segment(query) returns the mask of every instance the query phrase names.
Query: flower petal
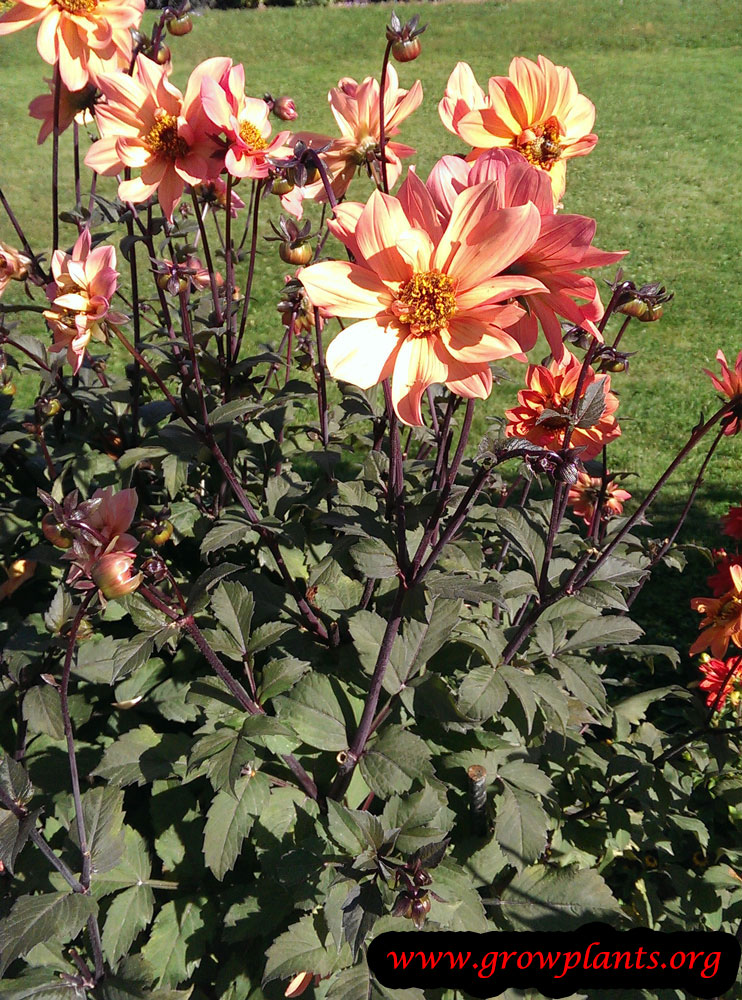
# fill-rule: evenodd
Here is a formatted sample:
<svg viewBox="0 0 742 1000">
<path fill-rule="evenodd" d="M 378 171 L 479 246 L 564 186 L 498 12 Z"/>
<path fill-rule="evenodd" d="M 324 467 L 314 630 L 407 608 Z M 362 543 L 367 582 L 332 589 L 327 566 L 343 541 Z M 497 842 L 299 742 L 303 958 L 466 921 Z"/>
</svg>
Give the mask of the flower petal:
<svg viewBox="0 0 742 1000">
<path fill-rule="evenodd" d="M 394 298 L 387 286 L 370 270 L 355 264 L 338 261 L 327 261 L 312 265 L 304 269 L 299 276 L 313 305 L 327 309 L 332 315 L 362 319 L 373 317 L 389 308 Z"/>
<path fill-rule="evenodd" d="M 332 377 L 351 383 L 363 389 L 368 389 L 392 374 L 397 353 L 402 341 L 401 334 L 383 321 L 384 316 L 360 321 L 342 330 L 328 346 L 326 354 L 326 365 Z M 385 319 L 392 320 L 391 315 Z"/>
</svg>

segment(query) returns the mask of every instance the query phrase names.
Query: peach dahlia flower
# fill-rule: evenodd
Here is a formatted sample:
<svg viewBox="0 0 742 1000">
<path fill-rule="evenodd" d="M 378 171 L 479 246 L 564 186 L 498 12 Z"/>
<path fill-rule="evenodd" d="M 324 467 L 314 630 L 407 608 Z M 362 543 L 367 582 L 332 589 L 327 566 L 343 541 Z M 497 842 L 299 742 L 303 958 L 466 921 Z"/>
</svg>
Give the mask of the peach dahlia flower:
<svg viewBox="0 0 742 1000">
<path fill-rule="evenodd" d="M 555 65 L 541 54 L 536 63 L 520 56 L 511 60 L 508 77 L 490 77 L 487 99 L 482 103 L 479 89 L 470 68 L 465 64 L 459 64 L 449 80 L 445 95 L 439 110 L 443 124 L 452 132 L 474 147 L 470 159 L 492 147 L 510 147 L 518 151 L 533 165 L 546 172 L 552 186 L 554 202 L 559 204 L 566 185 L 566 158 L 588 154 L 597 142 L 597 136 L 591 133 L 595 117 L 595 107 L 579 90 L 569 68 Z"/>
<path fill-rule="evenodd" d="M 534 347 L 540 324 L 555 360 L 560 361 L 564 354 L 560 317 L 588 331 L 598 339 L 603 340 L 595 324 L 603 315 L 603 308 L 594 279 L 578 273 L 580 269 L 610 265 L 622 259 L 626 252 L 605 252 L 592 245 L 596 224 L 594 220 L 580 215 L 555 214 L 549 181 L 545 174 L 531 165 L 516 151 L 509 149 L 494 149 L 482 155 L 472 164 L 453 156 L 445 156 L 433 167 L 425 186 L 442 221 L 448 218 L 453 200 L 460 191 L 473 184 L 492 181 L 497 184 L 501 207 L 512 207 L 533 202 L 541 213 L 541 230 L 538 240 L 509 269 L 509 273 L 533 276 L 545 284 L 545 291 L 529 298 L 529 310 L 510 331 L 526 353 Z M 424 197 L 421 190 L 415 197 Z"/>
<path fill-rule="evenodd" d="M 116 322 L 124 321 L 125 317 L 111 311 L 110 303 L 116 290 L 118 273 L 115 269 L 116 259 L 115 248 L 111 246 L 100 246 L 91 251 L 91 237 L 88 229 L 84 229 L 75 244 L 71 254 L 56 249 L 52 258 L 52 273 L 54 280 L 47 288 L 47 296 L 53 305 L 43 313 L 54 335 L 51 352 L 66 350 L 68 362 L 77 374 L 91 339 L 106 341 L 106 336 L 101 324 L 107 319 Z"/>
<path fill-rule="evenodd" d="M 205 75 L 201 84 L 201 98 L 206 115 L 219 130 L 225 133 L 228 145 L 225 160 L 225 168 L 233 177 L 262 179 L 268 175 L 270 168 L 266 156 L 282 157 L 288 155 L 290 151 L 282 147 L 290 132 L 280 132 L 270 140 L 271 126 L 269 120 L 270 107 L 264 100 L 246 97 L 244 68 L 241 64 L 227 69 L 219 81 Z"/>
<path fill-rule="evenodd" d="M 11 280 L 23 280 L 28 274 L 31 260 L 25 255 L 0 241 L 0 297 Z"/>
<path fill-rule="evenodd" d="M 380 88 L 377 79 L 368 76 L 360 83 L 350 78 L 344 78 L 329 92 L 328 99 L 341 133 L 339 138 L 309 133 L 297 133 L 295 137 L 314 147 L 330 144 L 330 148 L 322 154 L 336 199 L 345 195 L 356 172 L 365 166 L 378 182 L 380 178 L 379 155 L 380 128 L 379 105 Z M 402 173 L 401 159 L 415 155 L 415 149 L 389 138 L 398 134 L 400 124 L 419 107 L 423 96 L 422 85 L 418 80 L 409 91 L 399 88 L 397 72 L 392 65 L 388 65 L 384 98 L 385 146 L 388 184 L 392 188 Z M 327 200 L 322 183 L 316 182 L 305 189 L 306 195 L 320 201 Z"/>
<path fill-rule="evenodd" d="M 60 134 L 66 130 L 76 119 L 79 124 L 92 124 L 94 120 L 91 112 L 97 96 L 97 87 L 92 83 L 80 90 L 71 91 L 61 82 L 58 120 Z M 46 79 L 50 93 L 37 96 L 29 103 L 29 115 L 42 123 L 36 143 L 41 144 L 52 134 L 54 126 L 54 100 L 53 80 Z"/>
<path fill-rule="evenodd" d="M 42 58 L 51 65 L 58 64 L 62 82 L 71 91 L 81 90 L 90 82 L 96 82 L 100 75 L 128 67 L 132 52 L 132 41 L 129 29 L 138 26 L 145 8 L 145 0 L 16 0 L 7 12 L 0 16 L 0 37 L 38 23 L 37 48 Z"/>
<path fill-rule="evenodd" d="M 504 413 L 507 420 L 506 436 L 523 438 L 548 449 L 559 450 L 563 445 L 582 365 L 575 356 L 566 353 L 562 364 L 553 361 L 549 366 L 529 366 L 526 376 L 526 389 L 518 392 L 518 405 Z M 618 406 L 618 399 L 610 390 L 610 375 L 597 376 L 593 369 L 589 367 L 583 390 L 583 395 L 596 380 L 602 381 L 605 392 L 605 406 L 602 414 L 590 427 L 574 427 L 570 439 L 570 448 L 584 448 L 579 458 L 585 462 L 595 457 L 605 445 L 620 436 L 621 432 L 614 414 Z"/>
<path fill-rule="evenodd" d="M 732 564 L 729 568 L 731 583 L 730 589 L 718 597 L 695 598 L 690 602 L 693 609 L 704 615 L 700 625 L 702 630 L 690 650 L 690 654 L 694 655 L 708 648 L 714 657 L 721 658 L 725 655 L 731 642 L 742 648 L 742 565 Z"/>
<path fill-rule="evenodd" d="M 156 192 L 164 214 L 170 220 L 187 184 L 195 184 L 218 176 L 224 163 L 221 147 L 213 137 L 214 126 L 203 110 L 200 93 L 203 79 L 208 76 L 218 79 L 231 68 L 231 59 L 216 57 L 202 62 L 191 74 L 184 95 L 168 81 L 168 70 L 143 56 L 138 56 L 132 77 L 122 73 L 100 77 L 99 86 L 106 100 L 96 105 L 95 115 L 101 139 L 92 146 L 84 162 L 99 174 L 114 175 L 121 173 L 125 167 L 141 171 L 140 176 L 120 182 L 118 194 L 123 201 L 137 203 L 145 201 Z"/>
<path fill-rule="evenodd" d="M 366 389 L 391 376 L 393 406 L 402 423 L 422 426 L 421 396 L 432 383 L 445 383 L 454 393 L 471 398 L 487 398 L 493 381 L 488 362 L 519 353 L 519 344 L 503 329 L 520 316 L 521 308 L 505 301 L 543 289 L 539 280 L 502 273 L 538 238 L 539 212 L 533 205 L 498 210 L 495 185 L 488 183 L 469 188 L 456 199 L 448 225 L 444 228 L 434 219 L 408 213 L 399 199 L 376 191 L 359 213 L 352 233 L 348 232 L 346 246 L 351 247 L 357 262 L 326 261 L 305 268 L 299 276 L 311 302 L 334 316 L 353 317 L 361 320 L 342 330 L 327 348 L 327 367 L 333 376 Z M 343 227 L 335 228 L 342 240 Z"/>
</svg>

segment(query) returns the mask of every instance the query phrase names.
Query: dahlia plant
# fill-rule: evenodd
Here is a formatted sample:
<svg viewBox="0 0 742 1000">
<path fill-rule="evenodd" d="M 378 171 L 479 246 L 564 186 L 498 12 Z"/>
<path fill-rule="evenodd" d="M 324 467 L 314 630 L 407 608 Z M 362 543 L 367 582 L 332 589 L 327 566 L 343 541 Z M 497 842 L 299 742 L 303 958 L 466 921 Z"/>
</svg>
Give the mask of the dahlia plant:
<svg viewBox="0 0 742 1000">
<path fill-rule="evenodd" d="M 170 49 L 192 26 L 186 0 L 162 10 L 148 35 L 139 24 L 143 3 L 108 0 L 17 0 L 0 17 L 0 36 L 38 25 L 39 55 L 53 66 L 52 89 L 29 107 L 53 149 L 50 244 L 34 247 L 1 186 L 0 303 L 3 601 L 0 749 L 0 995 L 19 997 L 398 997 L 367 965 L 368 945 L 385 930 L 564 930 L 597 919 L 619 928 L 736 930 L 742 898 L 738 836 L 742 572 L 740 507 L 729 509 L 707 596 L 697 596 L 699 668 L 632 622 L 631 607 L 660 564 L 683 567 L 677 538 L 718 447 L 733 449 L 742 426 L 742 354 L 710 379 L 689 371 L 706 411 L 657 483 L 629 494 L 608 452 L 621 433 L 633 324 L 659 319 L 670 292 L 594 269 L 614 265 L 628 252 L 595 247 L 596 220 L 561 211 L 569 161 L 593 150 L 595 109 L 568 68 L 519 56 L 483 90 L 466 63 L 455 66 L 438 109 L 453 146 L 423 179 L 403 135 L 424 94 L 414 72 L 425 47 L 419 22 L 391 17 L 378 78 L 341 79 L 328 92 L 340 136 L 301 132 L 293 100 L 257 93 L 254 72 L 218 54 L 193 69 L 183 94 L 171 82 Z M 669 537 L 650 538 L 648 519 L 665 482 L 700 449 L 696 481 Z M 254 312 L 256 257 L 276 244 L 286 270 L 273 323 Z M 59 206 L 60 132 L 73 129 L 75 204 Z M 510 407 L 498 413 L 491 389 L 511 379 Z"/>
</svg>

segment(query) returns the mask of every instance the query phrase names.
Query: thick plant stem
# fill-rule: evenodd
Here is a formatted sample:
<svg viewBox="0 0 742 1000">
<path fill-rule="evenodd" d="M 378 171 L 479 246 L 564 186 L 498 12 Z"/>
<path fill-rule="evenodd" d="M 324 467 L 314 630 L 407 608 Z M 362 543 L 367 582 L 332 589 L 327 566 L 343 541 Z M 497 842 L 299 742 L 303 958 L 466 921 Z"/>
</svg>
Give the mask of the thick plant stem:
<svg viewBox="0 0 742 1000">
<path fill-rule="evenodd" d="M 216 272 L 214 268 L 212 256 L 204 221 L 200 211 L 197 197 L 195 191 L 191 190 L 192 201 L 201 239 L 205 259 L 209 275 L 210 286 L 215 316 L 218 325 L 221 325 L 223 319 L 219 300 L 218 287 L 216 281 Z"/>
<path fill-rule="evenodd" d="M 386 151 L 385 152 L 386 140 L 386 130 L 384 100 L 385 95 L 388 64 L 392 46 L 392 42 L 388 40 L 382 64 L 379 93 L 379 154 L 381 170 L 382 189 L 384 193 L 389 193 Z"/>
<path fill-rule="evenodd" d="M 323 447 L 327 450 L 329 444 L 328 421 L 328 409 L 326 375 L 325 358 L 322 337 L 320 310 L 314 307 L 314 319 L 317 355 L 316 368 L 318 395 L 318 402 L 320 430 Z M 293 327 L 291 323 L 289 330 Z"/>
<path fill-rule="evenodd" d="M 363 712 L 356 734 L 346 753 L 345 758 L 328 793 L 328 799 L 339 799 L 346 791 L 354 770 L 363 752 L 371 734 L 386 671 L 394 643 L 400 629 L 402 618 L 402 608 L 407 588 L 402 580 L 400 580 L 378 654 Z"/>
<path fill-rule="evenodd" d="M 53 102 L 53 139 L 52 162 L 52 250 L 58 249 L 59 243 L 59 189 L 58 185 L 59 163 L 59 124 L 61 89 L 61 81 L 59 63 L 55 68 L 53 82 L 54 91 Z"/>
<path fill-rule="evenodd" d="M 390 464 L 389 484 L 387 508 L 389 512 L 394 512 L 397 544 L 397 556 L 399 569 L 404 577 L 408 574 L 410 564 L 406 536 L 406 510 L 404 496 L 404 478 L 403 463 L 397 416 L 394 410 L 389 380 L 385 379 L 383 385 L 387 418 L 389 424 Z"/>
<path fill-rule="evenodd" d="M 14 213 L 1 188 L 0 189 L 0 201 L 7 215 L 9 220 L 22 244 L 25 253 L 32 262 L 37 275 L 47 284 L 51 279 L 51 274 L 47 274 L 41 266 L 38 258 L 34 253 L 17 218 Z"/>
<path fill-rule="evenodd" d="M 127 233 L 130 239 L 129 250 L 129 259 L 132 301 L 132 317 L 134 337 L 134 346 L 137 352 L 141 352 L 141 332 L 139 298 L 139 286 L 136 253 L 136 243 L 134 239 L 133 215 L 135 211 L 132 205 L 127 218 Z M 132 432 L 133 444 L 137 444 L 139 440 L 139 407 L 141 388 L 141 366 L 138 360 L 134 358 L 131 387 L 132 395 Z M 131 172 L 127 170 L 127 174 Z"/>
<path fill-rule="evenodd" d="M 248 270 L 239 333 L 230 348 L 231 362 L 235 363 L 239 354 L 246 328 L 255 269 L 259 223 L 259 209 L 263 184 L 258 180 L 255 184 L 255 193 L 252 201 L 253 207 L 252 223 Z"/>
</svg>

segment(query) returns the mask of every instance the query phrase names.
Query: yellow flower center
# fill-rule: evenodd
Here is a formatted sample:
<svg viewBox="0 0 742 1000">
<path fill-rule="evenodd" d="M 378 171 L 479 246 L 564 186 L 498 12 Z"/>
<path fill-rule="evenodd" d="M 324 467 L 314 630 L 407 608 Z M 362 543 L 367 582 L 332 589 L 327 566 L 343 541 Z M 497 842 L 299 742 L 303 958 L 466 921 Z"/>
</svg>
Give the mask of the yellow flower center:
<svg viewBox="0 0 742 1000">
<path fill-rule="evenodd" d="M 548 171 L 561 157 L 562 148 L 559 141 L 560 137 L 559 125 L 556 117 L 550 117 L 545 123 L 530 130 L 534 134 L 534 138 L 524 142 L 515 141 L 516 147 L 526 158 L 530 163 Z"/>
<path fill-rule="evenodd" d="M 152 153 L 174 160 L 185 155 L 188 149 L 187 143 L 178 133 L 178 121 L 175 115 L 161 111 L 157 113 L 155 124 L 144 137 L 145 144 Z"/>
<path fill-rule="evenodd" d="M 446 326 L 456 311 L 455 285 L 451 277 L 436 270 L 414 274 L 411 279 L 400 288 L 394 310 L 402 323 L 409 324 L 411 335 L 419 337 L 437 333 Z"/>
<path fill-rule="evenodd" d="M 73 14 L 85 14 L 90 13 L 96 9 L 98 5 L 98 0 L 55 0 L 58 7 L 67 12 Z"/>
<path fill-rule="evenodd" d="M 735 597 L 731 597 L 720 605 L 713 620 L 714 624 L 724 625 L 728 623 L 742 613 L 742 599 Z"/>
<path fill-rule="evenodd" d="M 242 140 L 248 147 L 250 151 L 257 152 L 265 149 L 267 145 L 258 128 L 250 122 L 245 122 L 241 124 L 239 133 Z"/>
</svg>

